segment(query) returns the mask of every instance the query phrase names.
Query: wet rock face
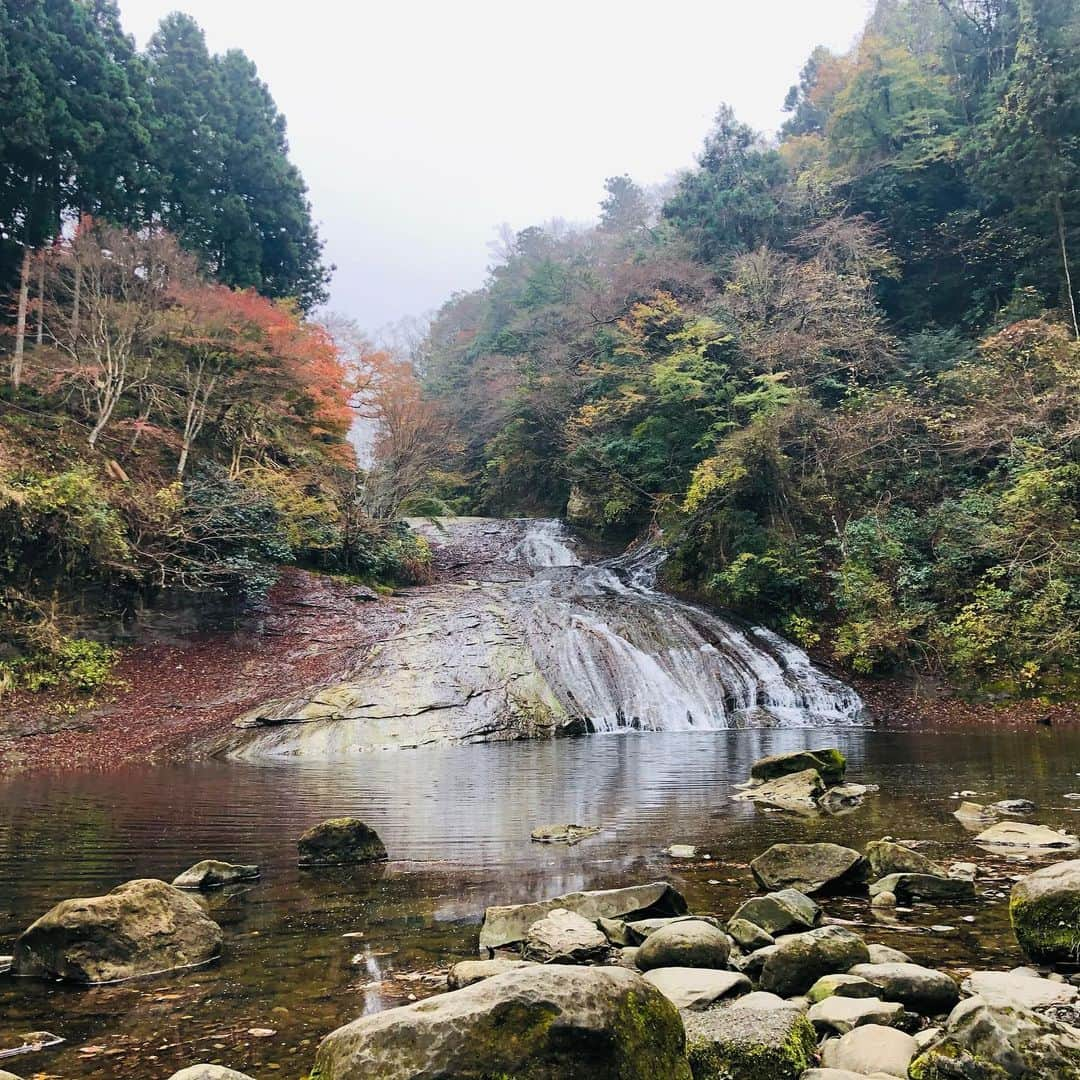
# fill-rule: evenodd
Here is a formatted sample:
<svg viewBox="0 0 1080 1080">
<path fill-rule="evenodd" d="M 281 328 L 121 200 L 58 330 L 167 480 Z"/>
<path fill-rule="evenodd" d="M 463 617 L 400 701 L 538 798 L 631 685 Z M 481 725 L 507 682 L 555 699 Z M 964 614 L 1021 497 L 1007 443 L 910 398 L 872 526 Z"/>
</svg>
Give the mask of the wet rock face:
<svg viewBox="0 0 1080 1080">
<path fill-rule="evenodd" d="M 218 955 L 222 942 L 222 930 L 189 895 L 160 880 L 140 879 L 123 884 L 104 896 L 62 901 L 30 926 L 16 941 L 12 974 L 52 978 L 87 984 L 114 981 L 203 963 Z"/>
<path fill-rule="evenodd" d="M 386 849 L 377 833 L 357 818 L 339 818 L 326 821 L 314 826 L 302 835 L 298 841 L 299 865 L 303 867 L 340 866 L 386 861 L 388 857 Z"/>
<path fill-rule="evenodd" d="M 638 975 L 624 969 L 538 966 L 487 979 L 461 990 L 359 1019 L 329 1034 L 319 1046 L 311 1080 L 413 1080 L 417 1077 L 510 1077 L 573 1080 L 691 1080 L 682 1022 L 674 1005 Z"/>
<path fill-rule="evenodd" d="M 1080 858 L 1045 867 L 1023 878 L 1012 887 L 1010 899 L 1010 916 L 1014 932 L 1023 951 L 1033 960 L 1050 963 L 1075 962 L 1080 954 Z"/>
<path fill-rule="evenodd" d="M 761 888 L 773 890 L 789 887 L 809 895 L 823 890 L 857 886 L 865 882 L 866 864 L 862 856 L 852 849 L 829 843 L 782 843 L 774 845 L 750 863 L 750 869 Z"/>
</svg>

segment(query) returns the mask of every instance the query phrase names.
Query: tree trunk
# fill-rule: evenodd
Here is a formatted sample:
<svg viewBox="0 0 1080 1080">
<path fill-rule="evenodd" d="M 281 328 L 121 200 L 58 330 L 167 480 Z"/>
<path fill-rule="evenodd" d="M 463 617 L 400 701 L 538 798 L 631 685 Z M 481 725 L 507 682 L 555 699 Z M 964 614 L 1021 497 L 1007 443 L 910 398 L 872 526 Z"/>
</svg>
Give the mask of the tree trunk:
<svg viewBox="0 0 1080 1080">
<path fill-rule="evenodd" d="M 70 336 L 73 347 L 77 340 L 80 328 L 80 317 L 82 282 L 82 266 L 76 255 L 70 327 Z"/>
<path fill-rule="evenodd" d="M 1076 339 L 1080 342 L 1080 322 L 1078 318 L 1075 296 L 1073 291 L 1070 268 L 1067 251 L 1067 244 L 1065 218 L 1060 194 L 1056 193 L 1054 197 L 1054 203 L 1058 232 L 1058 236 L 1063 263 L 1065 282 L 1068 298 L 1072 323 Z"/>
<path fill-rule="evenodd" d="M 16 326 L 11 378 L 13 387 L 17 391 L 20 387 L 22 379 L 29 295 L 29 287 L 31 252 L 29 247 L 25 245 L 21 267 Z"/>
<path fill-rule="evenodd" d="M 38 256 L 37 293 L 36 326 L 36 345 L 40 347 L 44 340 L 44 303 L 46 260 L 46 252 L 43 248 Z"/>
</svg>

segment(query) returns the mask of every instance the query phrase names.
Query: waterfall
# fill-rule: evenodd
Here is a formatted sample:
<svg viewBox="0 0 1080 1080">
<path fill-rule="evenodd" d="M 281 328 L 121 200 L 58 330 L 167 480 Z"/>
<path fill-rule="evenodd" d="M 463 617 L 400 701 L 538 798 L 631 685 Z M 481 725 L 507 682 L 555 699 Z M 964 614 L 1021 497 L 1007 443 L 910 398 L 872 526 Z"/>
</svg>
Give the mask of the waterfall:
<svg viewBox="0 0 1080 1080">
<path fill-rule="evenodd" d="M 719 615 L 671 597 L 655 589 L 656 572 L 664 554 L 659 549 L 644 547 L 603 563 L 584 564 L 558 521 L 530 522 L 514 554 L 534 570 L 534 577 L 523 587 L 528 641 L 538 666 L 569 714 L 583 719 L 594 732 L 629 728 L 654 731 L 715 729 L 767 724 L 798 726 L 854 722 L 863 706 L 856 692 L 817 669 L 801 649 L 762 627 L 741 626 Z"/>
</svg>

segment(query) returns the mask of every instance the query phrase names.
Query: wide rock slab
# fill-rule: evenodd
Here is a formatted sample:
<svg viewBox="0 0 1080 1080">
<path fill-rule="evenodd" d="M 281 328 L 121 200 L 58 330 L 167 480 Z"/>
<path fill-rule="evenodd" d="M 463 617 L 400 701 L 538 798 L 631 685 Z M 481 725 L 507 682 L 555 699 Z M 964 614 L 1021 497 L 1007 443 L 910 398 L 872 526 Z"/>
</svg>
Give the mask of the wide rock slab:
<svg viewBox="0 0 1080 1080">
<path fill-rule="evenodd" d="M 833 1031 L 843 1034 L 866 1023 L 887 1026 L 897 1026 L 905 1016 L 903 1006 L 897 1002 L 886 1002 L 876 998 L 862 998 L 858 999 L 830 996 L 823 1001 L 813 1005 L 806 1016 L 818 1031 Z"/>
<path fill-rule="evenodd" d="M 667 882 L 655 882 L 649 884 L 616 889 L 573 893 L 538 902 L 515 905 L 487 907 L 480 933 L 480 949 L 494 949 L 524 941 L 531 925 L 559 907 L 576 913 L 591 921 L 620 918 L 625 920 L 686 915 L 687 901 Z"/>
<path fill-rule="evenodd" d="M 803 771 L 782 776 L 751 787 L 733 796 L 735 801 L 752 801 L 764 805 L 803 814 L 814 814 L 819 812 L 818 799 L 826 792 L 825 784 L 816 769 L 808 769 Z"/>
<path fill-rule="evenodd" d="M 824 975 L 847 972 L 856 965 L 867 963 L 869 955 L 866 945 L 860 937 L 840 927 L 827 926 L 804 933 L 782 937 L 766 959 L 759 979 L 761 988 L 786 998 L 805 993 Z"/>
<path fill-rule="evenodd" d="M 641 977 L 625 969 L 539 966 L 486 979 L 467 988 L 358 1019 L 330 1033 L 319 1046 L 311 1080 L 448 1080 L 488 1077 L 533 1077 L 558 1080 L 690 1080 L 682 1022 L 674 1005 Z"/>
<path fill-rule="evenodd" d="M 1080 860 L 1071 860 L 1045 867 L 1023 878 L 1013 886 L 1010 896 L 1010 916 L 1014 932 L 1021 947 L 1028 956 L 1037 961 L 1051 963 L 1075 961 L 1080 952 Z"/>
<path fill-rule="evenodd" d="M 647 971 L 643 978 L 661 992 L 678 1008 L 684 1010 L 696 1010 L 709 1008 L 722 999 L 744 994 L 750 991 L 751 985 L 749 978 L 737 972 L 700 968 L 676 967 L 666 967 Z"/>
<path fill-rule="evenodd" d="M 740 1080 L 797 1080 L 812 1063 L 816 1040 L 812 1026 L 798 1010 L 786 1008 L 755 1009 L 726 1006 L 685 1015 L 687 1051 L 695 1080 L 721 1080 L 728 1077 Z"/>
<path fill-rule="evenodd" d="M 961 987 L 966 994 L 980 996 L 988 1005 L 995 1006 L 1032 1009 L 1053 1005 L 1066 1005 L 1074 1003 L 1080 994 L 1076 987 L 1068 983 L 1058 982 L 1035 975 L 1018 972 L 983 971 L 973 973 L 962 982 Z"/>
<path fill-rule="evenodd" d="M 750 862 L 750 868 L 759 886 L 772 891 L 791 887 L 808 896 L 826 889 L 836 890 L 865 883 L 866 863 L 862 856 L 853 849 L 829 843 L 777 843 Z"/>
<path fill-rule="evenodd" d="M 123 884 L 103 896 L 65 900 L 34 922 L 16 941 L 12 969 L 14 975 L 61 979 L 85 984 L 116 981 L 204 963 L 217 956 L 222 946 L 222 929 L 208 917 L 199 903 L 181 890 L 156 879 L 138 879 Z"/>
</svg>

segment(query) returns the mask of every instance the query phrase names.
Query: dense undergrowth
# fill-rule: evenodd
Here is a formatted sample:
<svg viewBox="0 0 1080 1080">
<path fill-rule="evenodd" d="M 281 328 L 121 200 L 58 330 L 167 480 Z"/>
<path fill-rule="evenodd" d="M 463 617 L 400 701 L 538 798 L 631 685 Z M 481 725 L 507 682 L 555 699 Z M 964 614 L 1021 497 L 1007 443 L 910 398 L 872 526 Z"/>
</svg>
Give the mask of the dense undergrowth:
<svg viewBox="0 0 1080 1080">
<path fill-rule="evenodd" d="M 880 0 L 859 43 L 843 57 L 816 49 L 787 101 L 790 118 L 777 141 L 766 141 L 722 110 L 696 167 L 663 193 L 645 192 L 626 177 L 609 180 L 600 225 L 589 230 L 555 224 L 518 233 L 482 290 L 454 297 L 439 313 L 424 351 L 426 390 L 453 421 L 459 455 L 428 482 L 429 495 L 458 510 L 559 514 L 606 535 L 629 537 L 660 526 L 671 550 L 667 573 L 672 587 L 768 623 L 858 673 L 934 670 L 968 691 L 1075 696 L 1080 635 L 1080 354 L 1071 261 L 1080 227 L 1080 13 L 1062 0 Z"/>
</svg>

